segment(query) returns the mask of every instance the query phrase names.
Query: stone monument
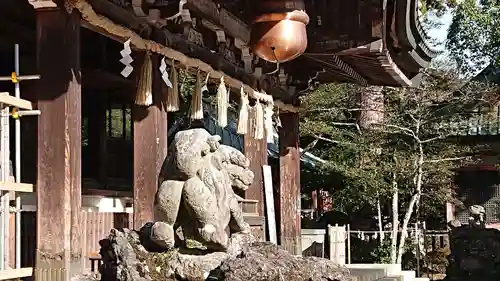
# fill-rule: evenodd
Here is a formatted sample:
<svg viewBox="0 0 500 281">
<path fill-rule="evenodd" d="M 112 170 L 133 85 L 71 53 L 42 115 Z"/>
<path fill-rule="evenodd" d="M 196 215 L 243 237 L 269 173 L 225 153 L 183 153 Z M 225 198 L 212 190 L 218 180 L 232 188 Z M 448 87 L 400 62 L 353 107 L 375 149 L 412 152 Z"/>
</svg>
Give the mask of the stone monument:
<svg viewBox="0 0 500 281">
<path fill-rule="evenodd" d="M 252 184 L 254 176 L 250 168 L 249 160 L 237 149 L 220 144 L 220 137 L 210 135 L 205 129 L 192 129 L 178 132 L 169 147 L 168 156 L 165 160 L 159 176 L 159 184 L 154 203 L 155 221 L 147 223 L 138 231 L 124 229 L 123 231 L 113 229 L 108 238 L 100 241 L 103 265 L 99 269 L 102 281 L 138 281 L 183 280 L 191 281 L 206 280 L 270 280 L 307 281 L 346 280 L 346 272 L 328 260 L 296 257 L 270 243 L 256 243 L 250 233 L 250 227 L 244 220 L 238 201 L 239 197 L 232 188 L 244 191 Z"/>
</svg>

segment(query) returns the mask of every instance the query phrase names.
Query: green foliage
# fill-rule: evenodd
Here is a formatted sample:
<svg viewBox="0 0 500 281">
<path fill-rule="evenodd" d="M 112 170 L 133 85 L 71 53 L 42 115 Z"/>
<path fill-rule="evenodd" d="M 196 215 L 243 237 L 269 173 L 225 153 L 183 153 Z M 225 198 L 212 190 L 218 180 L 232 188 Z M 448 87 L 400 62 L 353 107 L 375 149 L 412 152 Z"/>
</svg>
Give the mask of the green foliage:
<svg viewBox="0 0 500 281">
<path fill-rule="evenodd" d="M 367 136 L 361 133 L 357 120 L 360 111 L 359 107 L 358 96 L 360 90 L 357 86 L 348 84 L 330 84 L 322 86 L 305 100 L 308 109 L 301 116 L 301 132 L 302 138 L 301 143 L 311 143 L 304 149 L 309 150 L 318 156 L 328 160 L 327 164 L 311 178 L 310 184 L 315 187 L 330 187 L 334 193 L 333 197 L 340 201 L 335 204 L 345 206 L 347 211 L 358 211 L 365 203 L 375 207 L 377 197 L 372 196 L 378 192 L 383 193 L 387 188 L 387 183 L 380 174 L 379 167 L 371 165 L 359 165 L 363 158 L 373 158 L 377 157 L 374 150 L 375 144 L 371 135 Z"/>
<path fill-rule="evenodd" d="M 360 113 L 365 110 L 359 102 L 359 96 L 365 89 L 353 85 L 333 84 L 323 86 L 306 98 L 307 111 L 302 114 L 301 125 L 301 143 L 310 143 L 306 149 L 328 161 L 317 175 L 309 177 L 309 185 L 317 187 L 330 188 L 336 205 L 345 206 L 345 211 L 350 212 L 356 211 L 365 206 L 371 206 L 374 211 L 378 198 L 383 204 L 388 204 L 392 193 L 392 182 L 395 177 L 402 202 L 401 208 L 406 208 L 410 197 L 415 194 L 417 167 L 421 146 L 424 160 L 422 167 L 422 201 L 419 212 L 429 217 L 441 215 L 443 204 L 453 199 L 453 169 L 468 161 L 472 161 L 471 154 L 475 148 L 449 139 L 467 130 L 475 109 L 488 105 L 490 89 L 484 85 L 473 83 L 466 84 L 457 77 L 456 72 L 445 72 L 434 70 L 425 71 L 422 87 L 418 89 L 406 89 L 386 88 L 382 91 L 384 98 L 383 120 L 367 130 L 360 129 L 358 118 Z"/>
<path fill-rule="evenodd" d="M 382 241 L 382 243 L 378 244 L 374 251 L 370 253 L 373 258 L 375 263 L 386 264 L 390 264 L 391 262 L 390 256 L 391 254 L 391 238 L 387 238 Z"/>
<path fill-rule="evenodd" d="M 439 15 L 446 11 L 448 7 L 449 8 L 452 8 L 456 6 L 458 1 L 456 0 L 420 0 L 420 8 L 421 12 L 425 14 L 425 13 L 430 11 L 434 12 Z"/>
<path fill-rule="evenodd" d="M 464 0 L 459 2 L 453 12 L 453 20 L 448 33 L 447 46 L 451 55 L 456 61 L 461 70 L 465 73 L 473 73 L 482 68 L 487 63 L 491 63 L 496 64 L 500 63 L 500 2 L 491 0 Z"/>
<path fill-rule="evenodd" d="M 422 270 L 427 273 L 433 273 L 431 274 L 442 273 L 440 274 L 446 273 L 446 269 L 449 264 L 448 257 L 451 253 L 450 249 L 447 245 L 446 247 L 436 249 L 426 254 L 424 258 L 424 262 Z"/>
</svg>

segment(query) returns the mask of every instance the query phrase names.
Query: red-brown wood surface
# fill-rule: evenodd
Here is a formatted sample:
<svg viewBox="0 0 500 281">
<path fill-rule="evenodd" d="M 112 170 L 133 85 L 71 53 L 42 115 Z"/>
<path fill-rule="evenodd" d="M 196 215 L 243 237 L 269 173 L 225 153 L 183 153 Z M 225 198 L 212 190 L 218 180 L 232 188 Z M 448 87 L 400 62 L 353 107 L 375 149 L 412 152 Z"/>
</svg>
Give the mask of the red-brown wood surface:
<svg viewBox="0 0 500 281">
<path fill-rule="evenodd" d="M 167 140 L 167 114 L 163 106 L 160 88 L 163 82 L 158 71 L 159 63 L 159 57 L 155 55 L 152 57 L 154 76 L 153 80 L 154 104 L 149 107 L 132 106 L 133 127 L 134 167 L 134 177 L 133 181 L 134 193 L 134 225 L 135 229 L 139 229 L 145 223 L 153 220 L 153 203 L 158 184 L 158 176 L 163 162 L 167 154 L 168 147 Z"/>
<path fill-rule="evenodd" d="M 282 113 L 280 116 L 282 126 L 279 130 L 279 141 L 280 153 L 279 164 L 280 168 L 279 173 L 279 180 L 280 184 L 278 206 L 277 210 L 279 243 L 292 254 L 301 254 L 301 235 L 300 212 L 300 164 L 299 141 L 299 123 L 298 114 L 294 113 Z"/>
<path fill-rule="evenodd" d="M 70 273 L 70 269 L 81 262 L 81 234 L 84 230 L 80 228 L 81 186 L 81 86 L 79 40 L 80 32 L 79 17 L 77 13 L 68 15 L 65 9 L 54 10 L 40 10 L 36 12 L 37 22 L 37 49 L 38 71 L 42 78 L 38 81 L 37 94 L 38 109 L 43 113 L 38 117 L 38 158 L 37 181 L 37 263 L 38 275 L 51 276 L 49 271 L 64 269 L 58 273 L 66 277 Z"/>
<path fill-rule="evenodd" d="M 262 166 L 267 164 L 267 144 L 265 138 L 261 140 L 256 140 L 253 136 L 254 129 L 253 128 L 252 120 L 250 120 L 249 133 L 244 136 L 244 153 L 246 157 L 250 160 L 250 168 L 254 174 L 254 180 L 252 184 L 245 193 L 245 199 L 258 200 L 259 202 L 258 210 L 260 216 L 264 216 L 264 182 Z"/>
</svg>

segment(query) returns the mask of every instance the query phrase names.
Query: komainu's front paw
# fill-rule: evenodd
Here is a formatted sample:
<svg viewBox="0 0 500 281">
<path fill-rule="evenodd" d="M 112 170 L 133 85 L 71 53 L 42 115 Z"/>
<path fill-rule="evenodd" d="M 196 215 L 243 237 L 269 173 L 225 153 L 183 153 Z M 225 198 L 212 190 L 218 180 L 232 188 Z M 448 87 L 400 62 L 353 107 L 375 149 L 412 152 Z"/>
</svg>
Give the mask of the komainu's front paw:
<svg viewBox="0 0 500 281">
<path fill-rule="evenodd" d="M 240 233 L 246 234 L 250 234 L 251 232 L 251 228 L 249 224 L 245 222 L 244 222 L 240 225 L 241 229 Z"/>
<path fill-rule="evenodd" d="M 210 224 L 205 224 L 202 228 L 198 229 L 199 234 L 204 241 L 200 241 L 209 249 L 218 251 L 219 250 L 223 250 L 227 249 L 228 241 L 228 236 L 226 232 L 217 229 L 214 225 Z"/>
</svg>

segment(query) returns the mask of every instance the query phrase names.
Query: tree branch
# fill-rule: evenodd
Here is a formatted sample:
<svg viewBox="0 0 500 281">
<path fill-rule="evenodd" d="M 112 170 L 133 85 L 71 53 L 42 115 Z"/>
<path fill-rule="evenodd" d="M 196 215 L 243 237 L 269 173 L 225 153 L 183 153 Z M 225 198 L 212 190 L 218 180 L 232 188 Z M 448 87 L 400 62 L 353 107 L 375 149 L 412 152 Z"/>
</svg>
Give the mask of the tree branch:
<svg viewBox="0 0 500 281">
<path fill-rule="evenodd" d="M 405 134 L 412 137 L 418 142 L 420 142 L 420 140 L 417 136 L 414 131 L 408 128 L 399 126 L 397 125 L 385 124 L 379 123 L 375 123 L 372 125 L 376 125 L 389 128 L 396 129 Z"/>
<path fill-rule="evenodd" d="M 302 155 L 310 150 L 315 147 L 319 140 L 318 136 L 317 138 L 316 136 L 315 140 L 314 140 L 309 144 L 302 150 Z"/>
<path fill-rule="evenodd" d="M 343 144 L 354 145 L 356 144 L 345 142 L 334 140 L 327 138 L 323 137 L 320 135 L 314 135 L 314 137 L 320 140 L 321 140 L 332 143 L 337 144 Z"/>
<path fill-rule="evenodd" d="M 468 157 L 455 157 L 453 158 L 447 158 L 437 159 L 425 160 L 424 163 L 437 163 L 447 161 L 455 161 L 465 159 Z"/>
</svg>

